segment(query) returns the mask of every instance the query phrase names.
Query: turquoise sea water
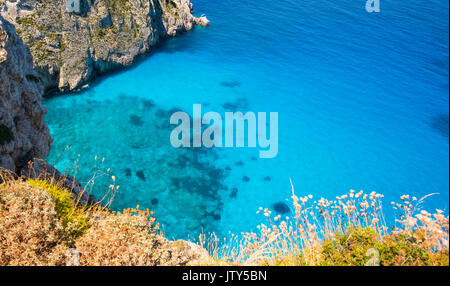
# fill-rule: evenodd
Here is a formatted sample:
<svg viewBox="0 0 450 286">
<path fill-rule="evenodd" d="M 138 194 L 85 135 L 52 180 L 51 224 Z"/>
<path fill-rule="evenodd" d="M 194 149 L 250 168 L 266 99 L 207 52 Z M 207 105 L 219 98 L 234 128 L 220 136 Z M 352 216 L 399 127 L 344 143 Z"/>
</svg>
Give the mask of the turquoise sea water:
<svg viewBox="0 0 450 286">
<path fill-rule="evenodd" d="M 213 231 L 222 234 L 252 230 L 263 218 L 255 213 L 259 206 L 268 207 L 291 196 L 290 177 L 298 195 L 333 198 L 352 189 L 385 194 L 385 206 L 405 193 L 419 197 L 431 193 L 440 193 L 426 200 L 425 208 L 449 210 L 449 135 L 448 50 L 449 26 L 448 1 L 437 0 L 381 1 L 381 13 L 366 13 L 364 1 L 333 0 L 229 1 L 193 0 L 197 15 L 205 13 L 211 21 L 211 26 L 194 30 L 163 44 L 147 58 L 131 68 L 97 80 L 88 90 L 79 94 L 51 97 L 44 102 L 48 110 L 46 118 L 54 139 L 52 152 L 48 160 L 62 171 L 72 172 L 81 182 L 86 183 L 96 170 L 94 156 L 105 159 L 101 169 L 110 168 L 120 187 L 112 208 L 118 209 L 137 206 L 153 209 L 169 237 L 181 238 L 201 232 Z M 193 103 L 201 103 L 204 111 L 274 111 L 279 113 L 279 153 L 275 159 L 259 159 L 257 149 L 173 149 L 169 141 L 169 115 L 179 109 L 191 112 Z M 99 195 L 109 186 L 110 180 L 99 178 L 95 183 L 93 193 Z"/>
</svg>

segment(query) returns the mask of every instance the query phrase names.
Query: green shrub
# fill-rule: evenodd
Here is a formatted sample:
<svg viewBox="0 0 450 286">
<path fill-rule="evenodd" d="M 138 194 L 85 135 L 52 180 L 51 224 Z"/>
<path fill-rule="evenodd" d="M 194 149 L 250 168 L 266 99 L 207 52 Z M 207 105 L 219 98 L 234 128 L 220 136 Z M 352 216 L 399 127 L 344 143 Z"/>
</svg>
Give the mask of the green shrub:
<svg viewBox="0 0 450 286">
<path fill-rule="evenodd" d="M 380 240 L 376 231 L 371 228 L 349 228 L 346 233 L 337 235 L 335 239 L 326 241 L 322 245 L 322 265 L 359 266 L 364 266 L 370 258 L 368 255 L 370 249 L 374 249 L 378 254 L 377 256 L 378 264 L 382 266 L 425 266 L 448 265 L 449 261 L 448 251 L 439 251 L 433 252 L 416 238 L 416 234 L 411 232 L 403 232 L 399 234 L 393 234 L 385 236 Z"/>
<path fill-rule="evenodd" d="M 380 253 L 381 265 L 386 266 L 400 266 L 404 265 L 413 266 L 424 266 L 447 265 L 449 264 L 449 255 L 448 251 L 431 251 L 426 247 L 423 244 L 417 237 L 417 233 L 413 233 L 409 232 L 395 235 L 392 234 L 385 237 L 382 242 L 377 242 L 375 248 L 379 250 Z"/>
<path fill-rule="evenodd" d="M 85 214 L 86 211 L 84 207 L 78 206 L 76 204 L 72 199 L 72 195 L 70 191 L 64 188 L 59 186 L 54 182 L 49 182 L 45 180 L 37 180 L 31 179 L 27 181 L 29 185 L 33 186 L 47 192 L 53 198 L 55 205 L 55 209 L 57 216 L 61 219 L 63 227 L 66 229 L 69 235 L 68 240 L 73 241 L 80 236 L 90 227 Z"/>
<path fill-rule="evenodd" d="M 378 234 L 371 228 L 354 228 L 350 227 L 346 233 L 337 235 L 335 239 L 326 241 L 322 244 L 323 265 L 347 265 L 364 266 L 367 260 L 366 254 L 369 249 L 374 247 L 377 241 Z"/>
</svg>

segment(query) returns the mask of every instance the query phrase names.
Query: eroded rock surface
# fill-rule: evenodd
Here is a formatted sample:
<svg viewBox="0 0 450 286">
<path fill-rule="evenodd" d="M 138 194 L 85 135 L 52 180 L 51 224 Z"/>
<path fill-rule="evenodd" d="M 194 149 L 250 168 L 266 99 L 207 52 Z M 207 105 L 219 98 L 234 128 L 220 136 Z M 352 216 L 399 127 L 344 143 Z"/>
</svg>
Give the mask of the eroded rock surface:
<svg viewBox="0 0 450 286">
<path fill-rule="evenodd" d="M 0 0 L 0 14 L 15 25 L 18 33 L 30 48 L 33 56 L 35 69 L 39 72 L 39 76 L 46 89 L 57 88 L 62 91 L 76 90 L 82 87 L 97 74 L 132 63 L 137 56 L 146 52 L 162 38 L 169 36 L 174 36 L 181 32 L 189 30 L 196 25 L 208 26 L 209 22 L 205 16 L 197 18 L 192 15 L 193 7 L 189 0 L 75 0 L 80 2 L 79 12 L 69 12 L 65 0 Z"/>
<path fill-rule="evenodd" d="M 39 81 L 33 68 L 32 57 L 27 46 L 25 46 L 20 38 L 15 32 L 14 26 L 0 16 L 0 167 L 15 171 L 25 166 L 27 162 L 35 157 L 44 158 L 49 154 L 52 140 L 47 126 L 43 120 L 46 110 L 41 104 L 41 98 L 43 91 L 43 86 Z"/>
</svg>

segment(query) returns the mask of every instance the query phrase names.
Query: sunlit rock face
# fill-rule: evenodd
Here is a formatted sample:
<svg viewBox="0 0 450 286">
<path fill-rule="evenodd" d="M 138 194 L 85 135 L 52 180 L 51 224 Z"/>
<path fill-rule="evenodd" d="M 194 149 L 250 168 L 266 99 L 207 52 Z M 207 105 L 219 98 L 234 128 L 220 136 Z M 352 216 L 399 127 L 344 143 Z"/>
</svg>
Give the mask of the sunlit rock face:
<svg viewBox="0 0 450 286">
<path fill-rule="evenodd" d="M 50 150 L 52 140 L 49 133 L 49 130 L 43 119 L 45 112 L 45 108 L 40 105 L 43 88 L 33 69 L 32 61 L 32 57 L 29 50 L 15 32 L 14 26 L 0 16 L 0 167 L 15 171 L 23 167 L 31 159 L 35 157 L 43 158 L 47 156 Z"/>
<path fill-rule="evenodd" d="M 58 89 L 62 91 L 70 91 L 79 89 L 86 85 L 93 77 L 100 73 L 123 66 L 131 64 L 137 56 L 147 52 L 163 38 L 169 36 L 174 36 L 181 32 L 189 30 L 196 25 L 208 26 L 209 22 L 205 17 L 196 18 L 192 15 L 193 7 L 189 0 L 135 0 L 131 1 L 111 0 L 74 0 L 70 1 L 52 0 L 45 1 L 35 0 L 22 1 L 10 0 L 0 0 L 0 15 L 15 25 L 18 33 L 23 39 L 26 45 L 30 47 L 34 62 L 35 69 L 39 72 L 39 76 L 46 89 Z"/>
</svg>

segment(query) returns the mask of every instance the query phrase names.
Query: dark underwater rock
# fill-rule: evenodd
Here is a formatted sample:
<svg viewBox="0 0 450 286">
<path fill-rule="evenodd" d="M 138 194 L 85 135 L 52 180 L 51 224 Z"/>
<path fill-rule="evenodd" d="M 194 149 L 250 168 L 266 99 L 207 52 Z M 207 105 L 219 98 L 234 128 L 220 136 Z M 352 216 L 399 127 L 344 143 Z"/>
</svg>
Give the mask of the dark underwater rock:
<svg viewBox="0 0 450 286">
<path fill-rule="evenodd" d="M 247 176 L 243 176 L 242 181 L 245 182 L 249 182 L 250 180 L 251 179 Z"/>
<path fill-rule="evenodd" d="M 290 208 L 289 207 L 286 203 L 282 202 L 277 202 L 272 205 L 272 208 L 279 214 L 285 214 L 290 212 Z"/>
<path fill-rule="evenodd" d="M 266 176 L 265 178 L 264 176 L 264 181 L 271 181 L 271 177 L 270 176 Z"/>
<path fill-rule="evenodd" d="M 444 114 L 440 114 L 432 119 L 431 124 L 432 127 L 443 136 L 448 138 L 449 136 L 449 115 Z"/>
<path fill-rule="evenodd" d="M 145 123 L 144 122 L 141 118 L 141 117 L 138 116 L 133 114 L 133 115 L 130 116 L 129 120 L 130 124 L 137 126 L 141 126 Z"/>
<path fill-rule="evenodd" d="M 248 102 L 246 98 L 240 98 L 233 102 L 227 102 L 222 105 L 222 106 L 224 109 L 234 111 L 232 112 L 248 110 Z"/>
<path fill-rule="evenodd" d="M 234 80 L 236 81 L 223 81 L 222 80 L 221 85 L 225 87 L 232 88 L 241 86 L 241 82 Z"/>
<path fill-rule="evenodd" d="M 155 103 L 151 100 L 145 99 L 147 100 L 143 100 L 143 105 L 145 109 L 153 109 L 151 108 L 155 107 Z"/>
<path fill-rule="evenodd" d="M 238 189 L 239 188 L 232 188 L 232 190 L 230 194 L 230 198 L 235 198 L 237 197 Z"/>
<path fill-rule="evenodd" d="M 143 181 L 146 181 L 145 175 L 143 171 L 141 170 L 140 170 L 136 172 L 136 176 Z"/>
</svg>

